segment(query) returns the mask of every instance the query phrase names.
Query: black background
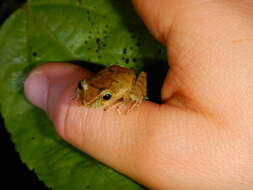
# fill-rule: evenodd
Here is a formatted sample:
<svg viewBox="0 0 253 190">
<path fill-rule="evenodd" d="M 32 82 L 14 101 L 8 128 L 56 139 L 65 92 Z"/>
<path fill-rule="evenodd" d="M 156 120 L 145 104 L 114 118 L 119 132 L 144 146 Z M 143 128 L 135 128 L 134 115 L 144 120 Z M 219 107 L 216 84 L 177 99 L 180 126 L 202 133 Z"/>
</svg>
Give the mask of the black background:
<svg viewBox="0 0 253 190">
<path fill-rule="evenodd" d="M 43 182 L 39 181 L 37 177 L 34 172 L 29 170 L 26 166 L 26 165 L 22 163 L 17 152 L 15 151 L 15 147 L 10 138 L 10 136 L 4 126 L 4 122 L 1 116 L 0 118 L 0 146 L 1 154 L 0 158 L 1 158 L 0 164 L 1 164 L 0 170 L 1 174 L 1 188 L 2 190 L 9 189 L 18 189 L 16 188 L 22 189 L 43 190 L 47 190 L 47 189 L 43 183 Z"/>
</svg>

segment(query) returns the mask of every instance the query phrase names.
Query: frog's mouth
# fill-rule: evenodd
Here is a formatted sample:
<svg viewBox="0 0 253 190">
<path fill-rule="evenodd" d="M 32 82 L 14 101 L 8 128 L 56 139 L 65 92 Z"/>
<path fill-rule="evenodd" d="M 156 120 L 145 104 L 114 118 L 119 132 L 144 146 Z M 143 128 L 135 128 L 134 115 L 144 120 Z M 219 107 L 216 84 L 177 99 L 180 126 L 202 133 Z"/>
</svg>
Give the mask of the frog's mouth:
<svg viewBox="0 0 253 190">
<path fill-rule="evenodd" d="M 96 108 L 102 107 L 105 105 L 101 104 L 103 103 L 97 100 L 99 99 L 95 99 L 94 101 L 87 103 L 87 107 Z"/>
</svg>

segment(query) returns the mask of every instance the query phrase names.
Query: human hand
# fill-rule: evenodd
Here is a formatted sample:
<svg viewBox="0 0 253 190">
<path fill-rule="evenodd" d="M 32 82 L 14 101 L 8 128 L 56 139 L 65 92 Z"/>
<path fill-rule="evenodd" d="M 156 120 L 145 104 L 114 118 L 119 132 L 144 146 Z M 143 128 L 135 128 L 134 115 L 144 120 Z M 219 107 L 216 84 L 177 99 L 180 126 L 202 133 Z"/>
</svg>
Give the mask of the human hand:
<svg viewBox="0 0 253 190">
<path fill-rule="evenodd" d="M 133 0 L 133 3 L 152 34 L 163 44 L 167 47 L 169 60 L 171 68 L 167 76 L 162 89 L 161 96 L 164 102 L 161 106 L 151 102 L 145 101 L 135 110 L 127 115 L 120 115 L 112 111 L 105 112 L 100 109 L 88 109 L 82 106 L 78 106 L 71 101 L 78 81 L 92 74 L 88 71 L 79 67 L 64 63 L 54 63 L 41 65 L 33 70 L 25 82 L 25 92 L 27 97 L 32 103 L 45 110 L 53 121 L 59 135 L 68 142 L 99 160 L 152 189 L 191 190 L 252 190 L 253 186 L 253 77 L 253 46 L 252 42 L 253 30 L 253 2 L 249 0 L 240 1 L 236 0 L 216 0 L 211 1 L 195 0 Z"/>
</svg>

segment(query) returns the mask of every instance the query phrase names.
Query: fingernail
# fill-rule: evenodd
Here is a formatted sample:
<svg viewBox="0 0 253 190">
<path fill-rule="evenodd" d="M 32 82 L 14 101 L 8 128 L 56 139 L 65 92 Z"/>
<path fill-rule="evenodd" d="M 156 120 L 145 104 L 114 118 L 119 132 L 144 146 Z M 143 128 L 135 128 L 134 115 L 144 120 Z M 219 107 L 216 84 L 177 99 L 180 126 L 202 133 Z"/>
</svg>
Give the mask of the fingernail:
<svg viewBox="0 0 253 190">
<path fill-rule="evenodd" d="M 47 109 L 47 98 L 49 83 L 48 79 L 42 71 L 33 71 L 28 77 L 25 81 L 24 88 L 25 86 L 25 94 L 28 100 L 33 104 L 46 111 Z"/>
</svg>

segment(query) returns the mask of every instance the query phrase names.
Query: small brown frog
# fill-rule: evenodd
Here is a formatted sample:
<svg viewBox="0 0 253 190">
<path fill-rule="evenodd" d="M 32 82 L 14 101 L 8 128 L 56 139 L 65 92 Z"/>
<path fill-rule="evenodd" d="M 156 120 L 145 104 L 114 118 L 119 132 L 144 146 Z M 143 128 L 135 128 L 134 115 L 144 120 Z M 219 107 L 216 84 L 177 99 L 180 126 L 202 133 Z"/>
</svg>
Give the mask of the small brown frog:
<svg viewBox="0 0 253 190">
<path fill-rule="evenodd" d="M 141 72 L 137 77 L 133 70 L 114 65 L 106 68 L 102 70 L 92 77 L 87 79 L 81 80 L 79 81 L 78 86 L 76 90 L 76 97 L 81 104 L 89 108 L 95 108 L 104 107 L 104 111 L 115 106 L 120 114 L 120 108 L 123 106 L 129 105 L 127 113 L 135 107 L 139 105 L 146 96 L 146 83 L 147 77 L 145 72 Z"/>
</svg>

